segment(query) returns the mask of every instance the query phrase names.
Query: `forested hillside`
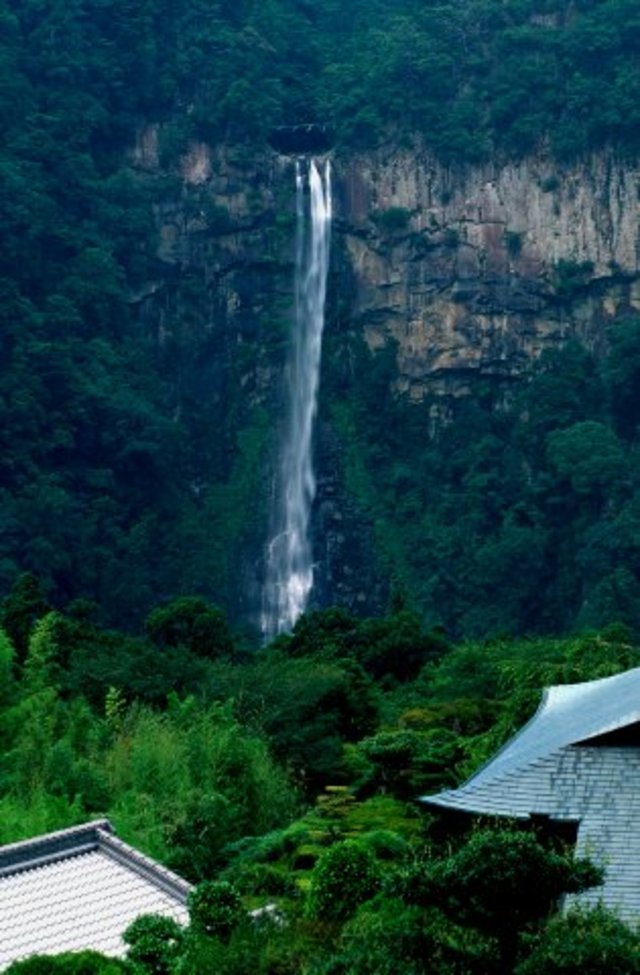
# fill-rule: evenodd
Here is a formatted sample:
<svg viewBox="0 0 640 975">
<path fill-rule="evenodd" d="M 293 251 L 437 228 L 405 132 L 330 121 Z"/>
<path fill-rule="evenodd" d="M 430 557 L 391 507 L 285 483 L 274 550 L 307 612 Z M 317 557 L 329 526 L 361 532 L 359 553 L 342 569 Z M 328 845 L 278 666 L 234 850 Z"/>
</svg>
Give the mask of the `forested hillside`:
<svg viewBox="0 0 640 975">
<path fill-rule="evenodd" d="M 121 837 L 198 884 L 187 932 L 148 920 L 130 930 L 128 962 L 83 957 L 18 963 L 14 975 L 115 975 L 601 975 L 636 975 L 639 936 L 603 910 L 554 914 L 560 896 L 599 884 L 600 870 L 572 857 L 557 836 L 490 824 L 477 832 L 426 813 L 415 798 L 462 782 L 533 714 L 544 686 L 606 676 L 640 664 L 640 275 L 637 212 L 640 138 L 640 8 L 636 0 L 232 0 L 0 0 L 0 742 L 0 844 L 107 815 Z M 256 622 L 292 315 L 295 212 L 293 163 L 274 149 L 273 130 L 302 123 L 323 126 L 331 147 L 336 205 L 316 440 L 317 497 L 312 520 L 317 582 L 310 610 L 289 633 L 261 647 Z M 248 924 L 247 910 L 276 904 L 276 923 Z"/>
<path fill-rule="evenodd" d="M 601 870 L 571 854 L 547 829 L 536 835 L 508 823 L 469 832 L 470 823 L 448 822 L 418 809 L 415 797 L 455 785 L 493 753 L 537 707 L 543 685 L 602 677 L 639 664 L 639 653 L 622 627 L 574 639 L 501 641 L 450 646 L 440 634 L 426 633 L 415 615 L 403 609 L 388 617 L 360 621 L 336 609 L 303 617 L 290 635 L 251 655 L 232 636 L 220 612 L 196 599 L 179 599 L 151 613 L 138 638 L 96 627 L 77 605 L 73 615 L 49 612 L 32 580 L 25 579 L 1 607 L 0 676 L 0 844 L 107 814 L 121 837 L 199 884 L 191 900 L 191 927 L 184 933 L 163 918 L 138 921 L 127 934 L 131 975 L 312 975 L 507 975 L 635 973 L 638 954 L 638 935 L 602 909 L 553 915 L 560 894 L 600 883 Z M 11 975 L 95 975 L 116 972 L 120 963 L 80 956 L 16 963 Z M 276 905 L 276 922 L 249 923 L 246 911 Z"/>
<path fill-rule="evenodd" d="M 274 126 L 312 121 L 329 125 L 341 158 L 379 146 L 408 146 L 418 137 L 450 169 L 542 151 L 562 162 L 596 149 L 632 157 L 638 139 L 638 9 L 632 0 L 573 3 L 349 3 L 205 3 L 53 2 L 2 3 L 2 219 L 1 534 L 0 583 L 5 593 L 21 570 L 36 572 L 57 607 L 77 597 L 96 599 L 107 622 L 135 627 L 154 605 L 179 593 L 201 593 L 247 621 L 259 582 L 246 567 L 259 564 L 265 541 L 272 438 L 282 400 L 278 388 L 291 282 L 292 199 L 270 183 L 268 208 L 260 175 Z M 327 572 L 316 602 L 358 604 L 357 578 L 372 595 L 367 607 L 385 611 L 392 589 L 401 590 L 429 623 L 443 623 L 452 635 L 563 630 L 622 618 L 633 624 L 638 598 L 635 458 L 637 323 L 619 320 L 591 351 L 569 348 L 541 362 L 532 383 L 507 396 L 489 381 L 455 404 L 453 423 L 434 437 L 432 399 L 417 405 L 397 395 L 392 348 L 371 357 L 349 316 L 348 296 L 355 286 L 337 251 L 321 399 L 325 436 L 322 457 L 352 555 L 340 588 Z M 248 210 L 239 217 L 206 188 L 184 183 L 184 162 L 194 141 L 234 155 L 242 167 L 225 178 L 229 193 L 246 193 Z M 209 249 L 197 267 L 191 254 L 168 257 L 163 213 L 180 222 L 206 221 L 198 232 Z M 214 292 L 209 268 L 228 262 L 241 229 L 253 235 L 238 263 L 236 297 Z M 560 261 L 553 286 L 560 306 L 591 288 L 588 266 Z M 377 223 L 390 242 L 405 232 L 409 214 L 392 208 Z M 138 165 L 134 148 L 149 126 L 155 126 L 154 167 Z M 230 329 L 222 305 L 240 300 L 243 325 Z M 454 254 L 457 231 L 447 230 L 437 247 Z M 512 232 L 506 243 L 517 260 L 520 237 Z M 416 259 L 433 244 L 416 236 Z"/>
</svg>

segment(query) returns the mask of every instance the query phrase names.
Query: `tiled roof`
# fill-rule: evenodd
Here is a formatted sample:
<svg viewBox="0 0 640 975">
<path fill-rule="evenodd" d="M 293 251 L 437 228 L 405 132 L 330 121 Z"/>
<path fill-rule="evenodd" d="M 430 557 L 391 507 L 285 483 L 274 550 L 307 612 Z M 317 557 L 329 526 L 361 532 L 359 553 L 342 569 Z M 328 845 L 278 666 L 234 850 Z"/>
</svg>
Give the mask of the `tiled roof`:
<svg viewBox="0 0 640 975">
<path fill-rule="evenodd" d="M 103 820 L 0 848 L 0 971 L 15 960 L 33 954 L 49 954 L 90 948 L 109 955 L 122 956 L 126 950 L 120 934 L 141 913 L 161 913 L 185 924 L 188 920 L 186 900 L 190 887 L 184 880 L 116 838 L 108 821 Z"/>
<path fill-rule="evenodd" d="M 467 784 L 485 782 L 503 774 L 525 766 L 561 747 L 582 742 L 640 721 L 640 667 L 615 676 L 578 684 L 550 687 L 545 690 L 540 706 L 533 717 Z"/>
<path fill-rule="evenodd" d="M 640 722 L 640 668 L 616 676 L 592 682 L 548 689 L 535 716 L 503 749 L 460 788 L 422 798 L 429 805 L 472 813 L 525 819 L 532 815 L 545 815 L 557 821 L 573 821 L 578 824 L 577 852 L 591 857 L 605 868 L 605 885 L 579 896 L 582 903 L 601 900 L 627 918 L 640 918 L 640 832 L 636 826 L 640 819 L 640 746 L 621 745 L 607 735 Z"/>
</svg>

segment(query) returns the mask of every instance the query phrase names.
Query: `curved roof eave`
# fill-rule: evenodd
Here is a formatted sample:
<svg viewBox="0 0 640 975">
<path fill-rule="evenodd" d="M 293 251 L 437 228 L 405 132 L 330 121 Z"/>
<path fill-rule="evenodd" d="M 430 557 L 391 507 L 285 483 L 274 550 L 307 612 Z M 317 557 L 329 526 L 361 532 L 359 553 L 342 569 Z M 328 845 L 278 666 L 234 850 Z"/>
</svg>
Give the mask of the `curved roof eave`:
<svg viewBox="0 0 640 975">
<path fill-rule="evenodd" d="M 544 690 L 539 707 L 531 719 L 487 762 L 459 789 L 420 798 L 430 804 L 464 809 L 466 805 L 461 795 L 468 787 L 485 786 L 496 779 L 525 767 L 561 748 L 581 743 L 640 721 L 640 667 L 613 676 L 576 684 L 552 686 Z"/>
</svg>

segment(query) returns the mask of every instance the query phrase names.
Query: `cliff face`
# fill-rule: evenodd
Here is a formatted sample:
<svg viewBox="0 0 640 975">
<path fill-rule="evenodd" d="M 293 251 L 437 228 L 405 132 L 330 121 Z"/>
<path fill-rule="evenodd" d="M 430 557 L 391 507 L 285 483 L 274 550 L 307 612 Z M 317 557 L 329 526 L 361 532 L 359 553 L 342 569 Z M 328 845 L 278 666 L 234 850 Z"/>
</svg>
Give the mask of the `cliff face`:
<svg viewBox="0 0 640 975">
<path fill-rule="evenodd" d="M 577 166 L 561 168 L 550 162 L 533 159 L 499 168 L 494 165 L 455 171 L 441 167 L 426 155 L 396 152 L 349 159 L 340 174 L 344 242 L 357 285 L 352 313 L 354 326 L 362 329 L 370 348 L 378 348 L 393 337 L 398 343 L 398 389 L 419 400 L 429 391 L 467 393 L 475 375 L 517 378 L 544 349 L 573 336 L 594 347 L 605 340 L 607 323 L 626 312 L 640 309 L 640 234 L 637 217 L 640 168 L 602 155 Z"/>
<path fill-rule="evenodd" d="M 336 210 L 333 263 L 342 294 L 333 296 L 333 309 L 376 350 L 393 338 L 397 344 L 397 389 L 420 401 L 427 392 L 466 393 L 476 375 L 510 379 L 520 376 L 541 352 L 572 336 L 595 348 L 606 339 L 606 324 L 627 312 L 640 310 L 640 226 L 637 218 L 640 189 L 640 165 L 601 155 L 567 167 L 541 158 L 518 163 L 454 169 L 441 166 L 425 152 L 393 150 L 334 159 Z M 180 163 L 181 182 L 174 198 L 156 206 L 159 267 L 165 270 L 150 290 L 166 289 L 170 278 L 174 292 L 200 274 L 204 280 L 208 312 L 193 323 L 197 333 L 221 326 L 241 344 L 244 333 L 286 321 L 289 300 L 293 229 L 293 166 L 290 159 L 269 153 L 247 159 L 240 151 L 218 151 L 196 144 Z M 133 156 L 134 165 L 158 172 L 157 130 L 143 132 Z M 244 380 L 263 394 L 271 384 L 272 374 L 263 356 L 251 366 Z M 183 315 L 157 314 L 160 331 L 185 328 Z"/>
<path fill-rule="evenodd" d="M 640 307 L 640 231 L 637 218 L 640 166 L 604 154 L 570 167 L 539 158 L 499 167 L 446 168 L 422 151 L 380 151 L 333 160 L 335 217 L 325 354 L 326 397 L 350 396 L 357 385 L 369 381 L 349 362 L 349 344 L 363 338 L 371 351 L 387 348 L 395 356 L 396 368 L 390 381 L 396 393 L 416 403 L 428 403 L 434 426 L 450 415 L 453 401 L 471 393 L 480 378 L 506 391 L 545 350 L 574 337 L 597 351 L 606 348 L 608 324 Z M 174 409 L 188 415 L 203 445 L 201 468 L 191 473 L 195 492 L 206 498 L 215 480 L 234 501 L 243 497 L 242 525 L 227 534 L 239 571 L 227 601 L 240 616 L 255 615 L 263 575 L 262 558 L 269 533 L 269 509 L 283 409 L 286 350 L 291 317 L 295 220 L 293 161 L 268 150 L 255 156 L 245 150 L 193 145 L 169 178 L 161 163 L 161 133 L 151 127 L 143 132 L 130 158 L 134 167 L 164 188 L 155 206 L 157 274 L 132 300 L 145 327 L 163 351 Z M 321 403 L 317 440 L 319 484 L 314 527 L 317 567 L 314 597 L 317 605 L 339 601 L 372 612 L 386 603 L 390 572 L 375 559 L 375 516 L 357 505 L 345 474 L 346 436 Z M 227 449 L 211 453 L 206 444 L 222 437 Z"/>
</svg>

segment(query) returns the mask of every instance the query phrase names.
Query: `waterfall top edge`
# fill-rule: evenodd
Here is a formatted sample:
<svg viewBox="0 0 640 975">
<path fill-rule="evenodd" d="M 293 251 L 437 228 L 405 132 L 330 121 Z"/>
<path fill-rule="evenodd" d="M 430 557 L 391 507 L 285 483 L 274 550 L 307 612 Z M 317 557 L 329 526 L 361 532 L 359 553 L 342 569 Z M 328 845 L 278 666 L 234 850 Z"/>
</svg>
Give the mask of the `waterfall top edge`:
<svg viewBox="0 0 640 975">
<path fill-rule="evenodd" d="M 311 123 L 289 126 L 280 126 L 272 130 L 267 139 L 268 144 L 281 155 L 296 156 L 312 156 L 318 154 L 325 154 L 333 149 L 335 144 L 334 134 L 328 125 Z"/>
</svg>

